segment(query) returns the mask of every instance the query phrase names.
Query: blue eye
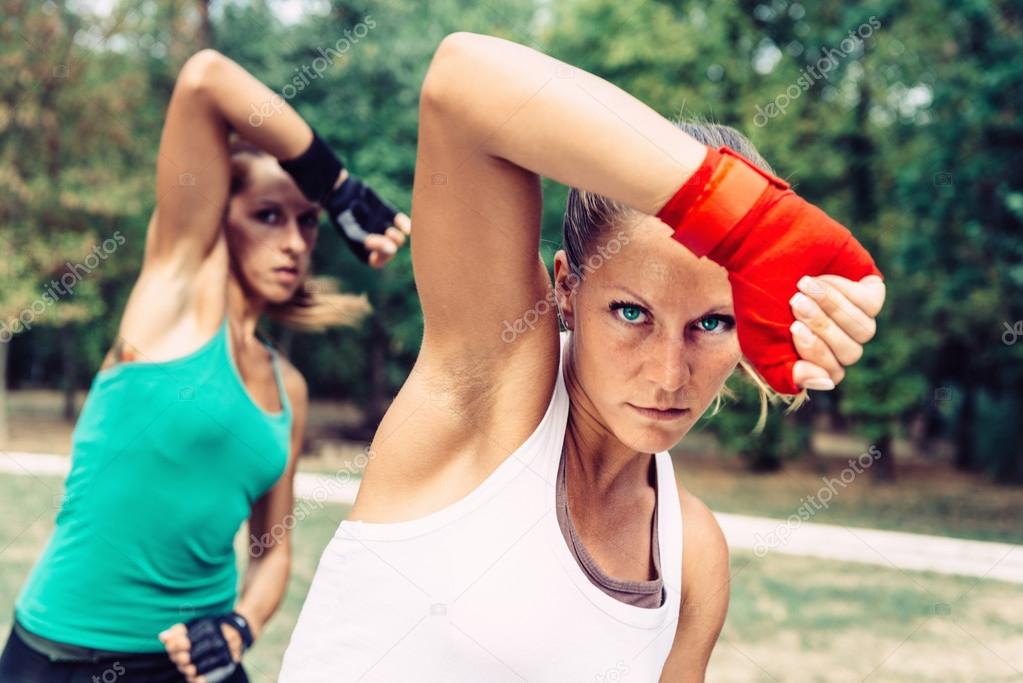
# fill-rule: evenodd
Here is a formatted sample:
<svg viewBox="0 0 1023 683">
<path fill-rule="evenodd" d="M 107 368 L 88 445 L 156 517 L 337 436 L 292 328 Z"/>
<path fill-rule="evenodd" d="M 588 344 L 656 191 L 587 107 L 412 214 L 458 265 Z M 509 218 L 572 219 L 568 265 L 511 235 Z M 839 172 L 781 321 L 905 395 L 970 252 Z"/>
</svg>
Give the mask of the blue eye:
<svg viewBox="0 0 1023 683">
<path fill-rule="evenodd" d="M 642 313 L 638 308 L 632 306 L 628 306 L 620 309 L 622 315 L 625 319 L 633 322 L 639 318 Z"/>
<path fill-rule="evenodd" d="M 734 317 L 723 315 L 713 315 L 704 318 L 698 321 L 699 329 L 702 331 L 714 334 L 721 334 L 733 328 L 735 324 Z"/>
<path fill-rule="evenodd" d="M 646 315 L 645 310 L 640 306 L 626 302 L 616 301 L 610 304 L 610 309 L 618 319 L 628 323 L 636 323 L 643 322 L 642 317 Z"/>
</svg>

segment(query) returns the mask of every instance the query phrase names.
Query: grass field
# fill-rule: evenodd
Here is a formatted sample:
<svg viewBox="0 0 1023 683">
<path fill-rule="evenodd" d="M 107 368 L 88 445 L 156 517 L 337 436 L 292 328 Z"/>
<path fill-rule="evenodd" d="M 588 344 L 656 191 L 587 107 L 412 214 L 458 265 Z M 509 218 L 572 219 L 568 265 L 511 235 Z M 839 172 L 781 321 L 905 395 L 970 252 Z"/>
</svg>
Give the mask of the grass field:
<svg viewBox="0 0 1023 683">
<path fill-rule="evenodd" d="M 937 683 L 1015 681 L 1023 680 L 1023 590 L 1018 585 L 769 554 L 761 559 L 744 552 L 733 552 L 732 598 L 728 621 L 711 663 L 709 682 L 845 682 Z M 51 530 L 61 486 L 59 479 L 0 475 L 0 634 L 7 636 L 15 596 Z M 254 683 L 274 682 L 281 658 L 322 550 L 348 508 L 327 504 L 306 517 L 294 530 L 296 553 L 288 593 L 281 608 L 245 661 Z"/>
<path fill-rule="evenodd" d="M 901 480 L 891 484 L 875 484 L 867 474 L 860 475 L 847 486 L 833 486 L 837 493 L 813 518 L 813 522 L 874 528 L 982 540 L 1023 544 L 1023 488 L 992 485 L 978 476 L 959 473 L 950 467 L 907 467 Z M 784 519 L 796 512 L 803 499 L 822 490 L 825 479 L 837 479 L 845 461 L 819 463 L 815 466 L 792 464 L 777 473 L 757 474 L 746 471 L 737 461 L 723 462 L 694 459 L 684 454 L 674 454 L 676 473 L 690 491 L 703 500 L 712 510 Z"/>
</svg>

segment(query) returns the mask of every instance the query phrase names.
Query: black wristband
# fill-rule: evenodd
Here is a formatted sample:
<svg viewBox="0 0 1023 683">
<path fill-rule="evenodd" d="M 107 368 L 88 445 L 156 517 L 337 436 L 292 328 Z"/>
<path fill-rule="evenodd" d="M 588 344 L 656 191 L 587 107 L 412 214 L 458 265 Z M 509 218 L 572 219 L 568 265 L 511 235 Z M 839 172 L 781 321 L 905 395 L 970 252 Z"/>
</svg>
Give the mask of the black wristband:
<svg viewBox="0 0 1023 683">
<path fill-rule="evenodd" d="M 243 642 L 243 650 L 247 650 L 252 645 L 254 638 L 249 624 L 246 618 L 237 612 L 234 611 L 221 617 L 221 622 L 226 623 L 234 627 L 241 635 Z"/>
<path fill-rule="evenodd" d="M 308 148 L 297 157 L 286 160 L 278 160 L 279 165 L 291 176 L 306 198 L 314 202 L 321 202 L 334 187 L 341 171 L 344 167 L 341 161 L 313 129 L 313 138 Z"/>
</svg>

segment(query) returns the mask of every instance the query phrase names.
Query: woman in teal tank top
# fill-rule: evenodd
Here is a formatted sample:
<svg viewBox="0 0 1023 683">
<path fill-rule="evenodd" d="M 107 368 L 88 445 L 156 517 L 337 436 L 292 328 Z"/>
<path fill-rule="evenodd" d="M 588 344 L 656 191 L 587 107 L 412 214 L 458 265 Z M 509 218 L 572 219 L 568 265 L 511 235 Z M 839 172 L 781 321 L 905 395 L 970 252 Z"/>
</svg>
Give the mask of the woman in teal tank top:
<svg viewBox="0 0 1023 683">
<path fill-rule="evenodd" d="M 157 163 L 156 206 L 149 224 L 143 265 L 121 320 L 117 340 L 94 379 L 72 437 L 71 467 L 54 531 L 17 598 L 13 629 L 0 660 L 0 683 L 109 680 L 135 682 L 248 680 L 239 659 L 276 609 L 285 592 L 291 562 L 287 518 L 293 506 L 293 480 L 307 404 L 304 378 L 255 331 L 263 314 L 304 330 L 354 322 L 368 307 L 364 298 L 318 291 L 309 283 L 310 255 L 316 241 L 321 205 L 356 253 L 373 267 L 382 267 L 404 242 L 411 224 L 341 166 L 339 160 L 289 105 L 232 61 L 208 49 L 191 57 L 181 70 L 168 107 Z M 250 538 L 278 540 L 251 551 L 240 597 L 233 538 L 247 519 Z"/>
</svg>

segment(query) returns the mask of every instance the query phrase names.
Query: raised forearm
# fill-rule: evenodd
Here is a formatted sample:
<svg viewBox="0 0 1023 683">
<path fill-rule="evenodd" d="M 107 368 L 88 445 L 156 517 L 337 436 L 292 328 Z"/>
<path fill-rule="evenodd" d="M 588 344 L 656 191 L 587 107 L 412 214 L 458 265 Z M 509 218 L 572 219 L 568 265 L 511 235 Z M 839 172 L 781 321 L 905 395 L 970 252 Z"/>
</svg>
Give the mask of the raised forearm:
<svg viewBox="0 0 1023 683">
<path fill-rule="evenodd" d="M 304 151 L 312 139 L 312 132 L 309 126 L 286 101 L 232 60 L 213 50 L 203 50 L 192 57 L 182 70 L 181 79 L 186 79 L 196 94 L 223 119 L 225 123 L 245 138 L 279 159 L 292 158 Z"/>
<path fill-rule="evenodd" d="M 449 120 L 481 151 L 557 181 L 616 199 L 645 213 L 654 214 L 703 161 L 707 148 L 637 99 L 604 80 L 530 48 L 497 38 L 468 33 L 448 35 L 438 48 L 423 85 L 421 107 Z"/>
</svg>

